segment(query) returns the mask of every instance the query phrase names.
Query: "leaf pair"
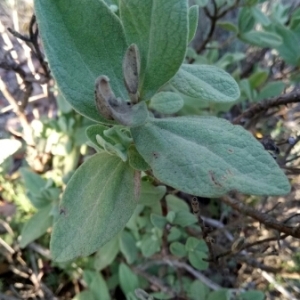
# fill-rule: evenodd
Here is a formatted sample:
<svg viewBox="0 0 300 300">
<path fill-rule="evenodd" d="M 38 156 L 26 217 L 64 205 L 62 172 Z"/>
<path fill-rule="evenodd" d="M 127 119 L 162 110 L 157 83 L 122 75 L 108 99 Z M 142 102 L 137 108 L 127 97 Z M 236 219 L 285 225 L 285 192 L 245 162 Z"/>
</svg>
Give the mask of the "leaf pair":
<svg viewBox="0 0 300 300">
<path fill-rule="evenodd" d="M 104 115 L 99 115 L 93 101 L 94 84 L 97 77 L 102 74 L 109 78 L 109 84 L 114 94 L 116 99 L 128 100 L 128 90 L 132 103 L 137 103 L 137 96 L 143 101 L 151 98 L 161 86 L 173 77 L 178 70 L 184 58 L 187 44 L 188 28 L 188 9 L 186 0 L 170 0 L 166 1 L 154 0 L 141 1 L 135 0 L 120 0 L 120 19 L 111 11 L 103 1 L 91 0 L 88 6 L 80 0 L 35 0 L 35 9 L 43 43 L 51 69 L 63 95 L 79 113 L 96 121 L 106 124 L 113 124 L 112 118 L 121 119 L 120 124 L 132 124 L 127 120 L 123 120 L 123 116 L 115 117 L 120 111 L 115 112 L 115 116 L 105 108 L 106 104 L 100 104 L 100 110 Z M 132 58 L 137 55 L 133 46 L 128 48 L 132 44 L 136 45 L 140 52 L 140 67 L 137 59 L 135 64 L 123 58 L 127 50 L 126 57 Z M 127 75 L 123 76 L 122 68 L 126 70 Z M 137 75 L 139 79 L 139 85 L 136 80 Z M 140 74 L 136 74 L 140 70 Z"/>
</svg>

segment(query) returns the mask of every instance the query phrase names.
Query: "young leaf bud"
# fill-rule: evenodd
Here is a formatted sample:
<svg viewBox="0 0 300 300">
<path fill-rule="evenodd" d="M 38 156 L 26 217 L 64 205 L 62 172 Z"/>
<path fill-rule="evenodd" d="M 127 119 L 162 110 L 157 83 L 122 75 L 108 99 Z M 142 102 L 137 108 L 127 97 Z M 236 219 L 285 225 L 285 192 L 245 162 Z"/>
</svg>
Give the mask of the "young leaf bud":
<svg viewBox="0 0 300 300">
<path fill-rule="evenodd" d="M 136 44 L 131 44 L 127 50 L 124 57 L 123 62 L 123 73 L 125 85 L 128 92 L 131 100 L 134 105 L 138 102 L 138 87 L 139 83 L 140 61 L 140 57 L 138 48 Z"/>
<path fill-rule="evenodd" d="M 104 75 L 101 75 L 96 79 L 95 84 L 95 100 L 97 109 L 100 114 L 104 117 L 109 120 L 113 120 L 114 119 L 112 115 L 111 109 L 109 103 L 112 99 L 115 99 L 115 96 L 110 86 L 108 77 Z"/>
</svg>

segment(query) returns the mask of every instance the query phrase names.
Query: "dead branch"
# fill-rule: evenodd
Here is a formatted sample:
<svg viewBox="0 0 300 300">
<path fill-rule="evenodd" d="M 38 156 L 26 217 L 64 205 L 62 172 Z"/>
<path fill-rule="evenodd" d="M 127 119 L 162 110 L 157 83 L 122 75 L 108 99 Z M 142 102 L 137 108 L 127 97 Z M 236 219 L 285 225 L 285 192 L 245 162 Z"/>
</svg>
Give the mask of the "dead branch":
<svg viewBox="0 0 300 300">
<path fill-rule="evenodd" d="M 233 124 L 240 124 L 244 122 L 245 120 L 253 118 L 254 116 L 258 114 L 266 111 L 271 108 L 280 106 L 281 105 L 286 105 L 288 104 L 300 102 L 300 90 L 297 90 L 290 93 L 282 95 L 281 96 L 272 98 L 253 105 L 241 114 L 232 121 Z"/>
</svg>

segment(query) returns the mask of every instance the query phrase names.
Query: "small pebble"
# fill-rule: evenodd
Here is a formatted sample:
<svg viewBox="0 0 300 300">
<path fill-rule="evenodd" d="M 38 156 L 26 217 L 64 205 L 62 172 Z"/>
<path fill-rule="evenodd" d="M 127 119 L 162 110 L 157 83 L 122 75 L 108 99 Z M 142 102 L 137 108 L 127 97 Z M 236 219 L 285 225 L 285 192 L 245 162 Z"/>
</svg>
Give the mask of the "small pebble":
<svg viewBox="0 0 300 300">
<path fill-rule="evenodd" d="M 288 143 L 291 145 L 295 144 L 296 140 L 294 137 L 289 137 L 288 139 Z"/>
</svg>

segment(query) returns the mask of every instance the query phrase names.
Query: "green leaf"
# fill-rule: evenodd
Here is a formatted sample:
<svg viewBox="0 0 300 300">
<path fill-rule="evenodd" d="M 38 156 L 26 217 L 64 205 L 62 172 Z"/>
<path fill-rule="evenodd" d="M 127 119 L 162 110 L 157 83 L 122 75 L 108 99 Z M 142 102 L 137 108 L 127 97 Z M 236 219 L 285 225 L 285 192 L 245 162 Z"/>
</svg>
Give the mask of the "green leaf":
<svg viewBox="0 0 300 300">
<path fill-rule="evenodd" d="M 240 32 L 239 31 L 238 27 L 233 23 L 226 21 L 219 21 L 218 20 L 217 25 L 220 27 L 225 30 L 230 31 L 236 33 Z"/>
<path fill-rule="evenodd" d="M 203 283 L 199 280 L 195 280 L 191 285 L 188 292 L 189 298 L 193 300 L 201 300 L 206 299 L 206 298 L 209 293 L 209 288 Z"/>
<path fill-rule="evenodd" d="M 176 216 L 176 213 L 173 211 L 169 211 L 166 217 L 166 219 L 167 219 L 169 223 L 173 223 L 174 220 Z"/>
<path fill-rule="evenodd" d="M 254 31 L 254 30 L 242 34 L 239 36 L 242 41 L 261 47 L 268 47 L 275 48 L 281 45 L 283 41 L 281 37 L 275 33 L 262 31 Z"/>
<path fill-rule="evenodd" d="M 208 268 L 209 264 L 208 262 L 203 260 L 203 258 L 207 259 L 208 255 L 201 251 L 196 250 L 192 251 L 189 251 L 188 254 L 188 259 L 192 266 L 197 269 L 200 270 L 205 270 Z"/>
<path fill-rule="evenodd" d="M 97 300 L 94 296 L 92 292 L 90 291 L 85 291 L 81 292 L 74 297 L 73 300 Z"/>
<path fill-rule="evenodd" d="M 270 82 L 265 85 L 261 90 L 255 100 L 258 101 L 259 101 L 274 97 L 281 95 L 281 94 L 284 90 L 286 86 L 284 82 L 280 81 L 275 81 L 277 82 Z"/>
<path fill-rule="evenodd" d="M 142 181 L 141 184 L 141 192 L 140 201 L 139 203 L 147 206 L 151 206 L 158 203 L 158 202 L 162 199 L 166 192 L 166 187 L 164 186 L 154 186 L 150 183 L 145 181 Z"/>
<path fill-rule="evenodd" d="M 99 124 L 89 126 L 86 130 L 86 134 L 88 138 L 92 143 L 95 149 L 99 152 L 105 151 L 110 154 L 119 156 L 124 162 L 128 160 L 127 151 L 129 146 L 132 142 L 132 140 L 129 136 L 129 132 L 121 132 L 124 128 L 116 125 L 110 128 Z"/>
<path fill-rule="evenodd" d="M 47 180 L 43 178 L 39 175 L 26 168 L 20 168 L 19 170 L 24 181 L 25 185 L 27 191 L 34 195 L 38 195 L 42 192 L 41 191 L 46 184 L 47 182 Z"/>
<path fill-rule="evenodd" d="M 157 90 L 175 75 L 184 59 L 187 44 L 188 28 L 188 9 L 186 0 L 171 0 L 167 1 L 153 0 L 146 1 L 132 0 L 120 0 L 120 13 L 122 22 L 124 26 L 127 43 L 130 44 L 134 43 L 139 47 L 141 59 L 140 82 L 139 89 L 141 98 L 145 100 L 149 99 L 154 95 Z"/>
<path fill-rule="evenodd" d="M 135 210 L 139 198 L 140 178 L 140 174 L 121 161 L 118 157 L 103 153 L 98 153 L 91 157 L 80 166 L 70 180 L 64 193 L 61 205 L 61 212 L 54 225 L 50 246 L 51 252 L 54 260 L 59 261 L 65 261 L 70 260 L 78 256 L 86 256 L 94 252 L 106 243 L 118 233 L 126 224 Z"/>
<path fill-rule="evenodd" d="M 110 79 L 110 83 L 116 96 L 125 99 L 129 98 L 123 81 L 122 64 L 123 57 L 127 48 L 123 29 L 120 21 L 116 15 L 111 11 L 103 1 L 93 0 L 89 1 L 88 6 L 84 1 L 78 0 L 58 0 L 54 1 L 44 0 L 35 0 L 35 11 L 45 51 L 52 72 L 65 99 L 80 113 L 94 120 L 108 124 L 115 123 L 104 119 L 98 112 L 94 100 L 95 81 L 98 76 L 105 75 Z"/>
<path fill-rule="evenodd" d="M 179 242 L 174 242 L 170 244 L 170 252 L 174 255 L 180 258 L 186 256 L 187 254 L 185 247 L 185 245 Z"/>
<path fill-rule="evenodd" d="M 194 37 L 195 36 L 198 24 L 199 12 L 199 7 L 198 5 L 194 5 L 189 8 L 189 30 L 188 39 L 188 43 L 191 42 Z"/>
<path fill-rule="evenodd" d="M 247 56 L 243 53 L 239 52 L 234 52 L 236 53 L 227 53 L 220 58 L 215 64 L 218 67 L 224 69 L 228 66 L 241 60 L 245 58 Z"/>
<path fill-rule="evenodd" d="M 105 280 L 104 280 L 102 275 L 98 272 L 93 271 L 85 270 L 83 274 L 83 277 L 88 286 L 90 290 L 93 294 L 96 300 L 97 299 L 106 300 L 111 300 L 108 288 Z"/>
<path fill-rule="evenodd" d="M 150 216 L 151 224 L 152 222 L 153 226 L 158 227 L 156 228 L 162 229 L 164 228 L 167 222 L 166 218 L 160 215 L 152 213 Z"/>
<path fill-rule="evenodd" d="M 250 290 L 246 292 L 241 295 L 242 300 L 264 300 L 265 298 L 265 296 L 263 292 L 255 290 Z"/>
<path fill-rule="evenodd" d="M 239 83 L 241 91 L 242 98 L 244 95 L 248 100 L 253 101 L 255 97 L 255 90 L 251 87 L 249 79 L 241 79 Z"/>
<path fill-rule="evenodd" d="M 136 246 L 136 241 L 132 234 L 130 232 L 124 231 L 123 231 L 120 236 L 120 249 L 122 253 L 125 257 L 128 264 L 131 264 L 136 261 L 138 253 L 138 250 Z"/>
<path fill-rule="evenodd" d="M 96 136 L 99 134 L 103 134 L 104 131 L 108 129 L 108 127 L 103 125 L 97 124 L 89 126 L 86 130 L 86 135 L 89 140 L 92 144 L 93 148 L 98 151 L 96 152 L 101 152 L 104 150 L 102 146 L 100 146 L 97 140 Z"/>
<path fill-rule="evenodd" d="M 112 239 L 103 246 L 98 250 L 95 256 L 94 267 L 97 271 L 101 271 L 102 270 L 111 264 L 115 259 L 120 249 L 119 248 L 119 237 L 118 235 Z"/>
<path fill-rule="evenodd" d="M 181 230 L 176 227 L 173 227 L 170 229 L 170 233 L 168 235 L 168 239 L 167 237 L 168 242 L 172 242 L 178 240 L 181 236 L 182 233 Z"/>
<path fill-rule="evenodd" d="M 207 252 L 208 250 L 208 249 L 207 245 L 203 239 L 198 239 L 194 237 L 189 237 L 186 242 L 186 244 L 185 246 L 187 251 L 193 251 L 197 250 L 203 252 Z"/>
<path fill-rule="evenodd" d="M 53 207 L 51 204 L 47 206 L 42 208 L 36 213 L 34 215 L 25 225 L 22 230 L 21 235 L 20 247 L 23 248 L 27 246 L 30 243 L 38 238 L 43 235 L 52 224 L 53 220 L 53 218 L 50 213 L 51 213 Z"/>
<path fill-rule="evenodd" d="M 229 300 L 231 299 L 230 294 L 231 294 L 229 290 L 225 289 L 221 289 L 221 290 L 211 292 L 208 296 L 207 300 Z"/>
<path fill-rule="evenodd" d="M 286 27 L 280 24 L 275 24 L 277 25 L 273 27 L 277 35 L 281 37 L 283 42 L 280 46 L 276 47 L 280 55 L 287 63 L 292 65 L 297 66 L 300 64 L 300 51 L 299 53 L 300 46 L 300 42 L 298 38 L 298 35 Z"/>
<path fill-rule="evenodd" d="M 121 263 L 119 267 L 119 279 L 122 290 L 126 296 L 128 294 L 131 292 L 134 292 L 135 289 L 139 288 L 139 281 L 137 276 L 132 272 L 128 266 L 123 263 Z"/>
<path fill-rule="evenodd" d="M 151 99 L 149 107 L 156 110 L 157 111 L 164 114 L 172 114 L 177 112 L 183 107 L 184 103 L 183 99 L 182 98 L 179 94 L 171 92 L 162 92 L 155 94 L 155 96 Z"/>
<path fill-rule="evenodd" d="M 129 163 L 132 168 L 136 170 L 142 171 L 146 171 L 150 169 L 150 167 L 136 149 L 137 148 L 133 145 L 130 145 L 128 149 L 128 153 Z"/>
<path fill-rule="evenodd" d="M 254 89 L 258 88 L 265 83 L 268 78 L 269 74 L 267 71 L 258 71 L 254 73 L 249 77 L 249 82 L 252 89 Z"/>
<path fill-rule="evenodd" d="M 248 132 L 239 126 L 235 126 L 225 120 L 214 117 L 178 117 L 165 119 L 154 119 L 145 125 L 131 130 L 134 141 L 138 150 L 145 160 L 152 168 L 154 176 L 164 183 L 184 192 L 197 196 L 212 197 L 217 197 L 232 190 L 236 190 L 246 194 L 263 195 L 279 195 L 288 193 L 290 189 L 288 180 L 275 161 L 257 140 Z"/>
<path fill-rule="evenodd" d="M 235 80 L 225 71 L 214 66 L 208 65 L 191 65 L 183 64 L 178 73 L 174 77 L 171 82 L 174 87 L 179 91 L 184 94 L 191 97 L 198 98 L 209 101 L 218 102 L 230 102 L 234 101 L 238 99 L 240 95 L 239 88 Z"/>
<path fill-rule="evenodd" d="M 168 211 L 175 211 L 173 212 L 182 211 L 190 211 L 190 207 L 189 206 L 184 200 L 177 197 L 173 195 L 170 194 L 166 196 L 166 199 Z"/>
<path fill-rule="evenodd" d="M 151 257 L 154 254 L 160 251 L 161 243 L 161 239 L 153 235 L 145 235 L 141 241 L 141 245 L 140 246 L 142 253 L 143 256 L 147 258 L 147 257 Z"/>
<path fill-rule="evenodd" d="M 257 6 L 252 6 L 254 7 L 251 7 L 252 14 L 256 21 L 261 24 L 261 25 L 266 26 L 270 25 L 271 21 L 270 20 Z"/>
<path fill-rule="evenodd" d="M 15 153 L 21 148 L 22 144 L 20 141 L 11 139 L 0 139 L 0 147 L 1 151 L 0 156 L 0 165 L 9 157 L 13 155 Z"/>
<path fill-rule="evenodd" d="M 243 7 L 245 8 L 240 9 L 238 17 L 238 26 L 239 30 L 241 33 L 245 33 L 249 31 L 254 27 L 255 21 L 251 9 L 247 7 Z"/>
<path fill-rule="evenodd" d="M 193 224 L 197 223 L 198 220 L 197 220 L 196 216 L 190 213 L 191 212 L 183 211 L 177 211 L 175 215 L 175 217 L 173 221 L 173 224 L 180 225 L 178 226 L 184 227 L 189 226 Z"/>
</svg>

